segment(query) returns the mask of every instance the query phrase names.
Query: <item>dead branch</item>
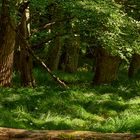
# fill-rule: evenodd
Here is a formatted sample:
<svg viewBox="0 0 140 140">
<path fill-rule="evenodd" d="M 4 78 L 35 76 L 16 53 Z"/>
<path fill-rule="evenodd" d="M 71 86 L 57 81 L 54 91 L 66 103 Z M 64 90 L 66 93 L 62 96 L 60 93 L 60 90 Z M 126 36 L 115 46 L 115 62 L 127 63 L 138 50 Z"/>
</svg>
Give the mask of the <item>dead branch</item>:
<svg viewBox="0 0 140 140">
<path fill-rule="evenodd" d="M 34 58 L 34 59 L 38 61 L 41 66 L 47 70 L 47 71 L 56 82 L 60 84 L 59 85 L 63 87 L 68 89 L 69 88 L 64 82 L 59 79 L 59 77 L 58 77 L 52 73 L 52 72 L 42 60 L 37 56 L 36 55 L 33 50 L 32 50 L 30 45 L 29 45 L 27 40 L 25 40 L 27 39 L 23 37 L 23 36 L 17 28 L 16 30 L 12 24 L 10 24 L 12 29 L 15 31 L 18 36 L 19 40 L 21 40 L 22 44 L 23 42 L 24 44 L 26 47 L 26 48 L 29 52 Z"/>
</svg>

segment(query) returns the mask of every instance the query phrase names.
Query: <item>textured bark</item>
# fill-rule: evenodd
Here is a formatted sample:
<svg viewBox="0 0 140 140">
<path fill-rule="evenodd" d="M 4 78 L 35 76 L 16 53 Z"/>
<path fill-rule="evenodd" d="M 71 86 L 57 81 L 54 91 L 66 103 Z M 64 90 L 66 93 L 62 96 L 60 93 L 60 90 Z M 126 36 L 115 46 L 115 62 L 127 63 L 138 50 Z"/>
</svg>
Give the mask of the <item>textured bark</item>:
<svg viewBox="0 0 140 140">
<path fill-rule="evenodd" d="M 133 54 L 130 64 L 129 68 L 128 73 L 129 78 L 134 78 L 140 69 L 140 55 L 138 54 Z"/>
<path fill-rule="evenodd" d="M 97 55 L 95 75 L 93 80 L 93 84 L 97 85 L 106 84 L 111 84 L 115 79 L 116 81 L 118 69 L 121 61 L 120 57 L 110 55 L 107 51 L 101 48 L 99 49 L 98 50 Z"/>
<path fill-rule="evenodd" d="M 12 29 L 11 26 L 12 22 L 9 16 L 9 12 L 8 10 L 9 4 L 7 0 L 3 0 L 2 7 L 1 17 L 0 22 L 1 23 L 0 26 L 0 45 L 1 43 L 0 50 L 0 86 L 10 86 L 11 84 L 12 75 L 13 61 L 13 57 L 15 42 L 15 33 Z"/>
<path fill-rule="evenodd" d="M 140 140 L 140 134 L 136 134 L 122 133 L 99 133 L 88 131 L 74 131 L 70 130 L 54 131 L 46 131 L 48 130 L 40 131 L 30 131 L 18 129 L 2 128 L 0 128 L 0 140 Z"/>
<path fill-rule="evenodd" d="M 34 80 L 32 72 L 32 58 L 27 49 L 27 46 L 25 46 L 26 44 L 21 41 L 23 40 L 19 40 L 19 52 L 18 52 L 20 57 L 19 58 L 19 66 L 20 64 L 19 68 L 21 77 L 21 84 L 24 86 L 29 86 L 33 87 L 35 83 Z M 18 28 L 19 30 L 19 31 L 25 39 L 29 36 L 27 25 L 27 18 L 26 11 L 27 13 L 26 9 L 27 10 L 26 8 L 22 14 L 21 24 L 20 24 Z"/>
</svg>

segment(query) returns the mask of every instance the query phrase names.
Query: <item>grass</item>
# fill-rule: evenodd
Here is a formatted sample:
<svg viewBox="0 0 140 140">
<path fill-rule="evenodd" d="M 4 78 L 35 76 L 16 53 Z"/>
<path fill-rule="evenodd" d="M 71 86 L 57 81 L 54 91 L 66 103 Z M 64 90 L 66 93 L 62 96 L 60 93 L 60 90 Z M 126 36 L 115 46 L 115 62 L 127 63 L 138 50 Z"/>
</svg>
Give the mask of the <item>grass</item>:
<svg viewBox="0 0 140 140">
<path fill-rule="evenodd" d="M 15 73 L 14 78 L 14 86 L 11 88 L 0 88 L 0 126 L 2 127 L 21 128 L 33 130 L 32 129 L 66 130 L 87 130 L 101 132 L 130 132 L 135 133 L 140 132 L 140 80 L 137 79 L 133 80 L 128 80 L 125 74 L 120 74 L 119 80 L 111 85 L 99 86 L 94 87 L 90 84 L 93 76 L 94 75 L 90 72 L 80 70 L 74 74 L 70 74 L 62 72 L 56 72 L 56 75 L 60 76 L 70 87 L 70 89 L 64 89 L 59 87 L 50 77 L 47 73 L 37 69 L 34 73 L 37 80 L 37 87 L 33 88 L 27 88 L 19 87 L 19 79 Z"/>
</svg>

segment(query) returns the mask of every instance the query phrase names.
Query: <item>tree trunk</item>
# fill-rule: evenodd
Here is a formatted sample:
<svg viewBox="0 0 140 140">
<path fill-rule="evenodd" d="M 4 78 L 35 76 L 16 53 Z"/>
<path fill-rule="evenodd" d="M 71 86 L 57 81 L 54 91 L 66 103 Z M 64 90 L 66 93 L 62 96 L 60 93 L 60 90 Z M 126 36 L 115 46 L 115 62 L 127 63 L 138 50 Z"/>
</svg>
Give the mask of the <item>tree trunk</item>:
<svg viewBox="0 0 140 140">
<path fill-rule="evenodd" d="M 26 44 L 22 42 L 21 38 L 19 41 L 19 57 L 20 55 L 19 61 L 20 67 L 18 68 L 20 68 L 21 84 L 24 86 L 28 86 L 32 87 L 36 84 L 35 83 L 32 72 L 32 58 L 30 54 L 27 49 L 27 46 L 25 46 Z M 27 25 L 27 14 L 26 16 L 27 9 L 25 9 L 22 15 L 21 24 L 19 26 L 19 31 L 25 39 L 29 36 Z"/>
<path fill-rule="evenodd" d="M 1 128 L 0 129 L 0 140 L 96 140 L 94 139 L 99 140 L 140 140 L 140 134 L 121 133 L 98 133 L 90 131 L 81 131 L 65 130 L 57 131 L 53 130 L 51 131 L 45 130 L 39 131 L 39 130 L 34 131 L 30 131 L 19 129 Z"/>
<path fill-rule="evenodd" d="M 129 78 L 134 78 L 138 72 L 139 69 L 140 71 L 140 55 L 135 53 L 136 54 L 133 54 L 130 64 L 129 68 L 128 73 Z"/>
<path fill-rule="evenodd" d="M 121 61 L 120 57 L 116 56 L 113 56 L 108 53 L 105 49 L 101 48 L 99 49 L 98 49 L 96 64 L 95 77 L 94 75 L 93 84 L 96 85 L 107 84 L 111 84 L 115 79 L 116 81 L 118 69 Z"/>
<path fill-rule="evenodd" d="M 58 68 L 59 63 L 60 59 L 62 46 L 61 37 L 59 36 L 57 36 L 51 44 L 49 53 L 48 62 L 48 67 L 53 71 L 57 70 Z"/>
<path fill-rule="evenodd" d="M 15 33 L 11 27 L 12 22 L 9 16 L 9 9 L 8 11 L 9 4 L 7 0 L 3 0 L 2 5 L 2 9 L 0 23 L 1 23 L 0 28 L 0 45 L 1 43 L 0 50 L 0 86 L 10 86 L 11 84 L 12 75 L 13 61 L 13 57 L 15 42 Z"/>
<path fill-rule="evenodd" d="M 79 57 L 80 43 L 80 38 L 81 37 L 72 35 L 68 40 L 66 46 L 66 54 L 65 67 L 65 71 L 68 72 L 73 73 L 71 72 L 76 72 L 77 70 Z"/>
<path fill-rule="evenodd" d="M 76 26 L 74 27 L 73 28 L 71 20 L 67 20 L 65 24 L 65 29 L 68 34 L 64 41 L 64 55 L 63 53 L 64 58 L 60 59 L 63 61 L 59 63 L 61 64 L 59 65 L 63 65 L 61 66 L 64 71 L 72 73 L 72 72 L 76 72 L 77 70 L 79 57 L 80 43 L 80 38 L 79 34 L 76 34 L 75 31 L 77 31 L 78 33 Z M 69 18 L 68 16 L 67 18 Z"/>
<path fill-rule="evenodd" d="M 59 35 L 62 34 L 63 30 L 63 24 L 60 22 L 56 22 L 54 25 L 50 26 L 49 30 L 50 30 L 51 33 L 56 34 L 59 36 L 55 36 L 57 37 L 53 40 L 52 41 L 50 44 L 50 48 L 49 49 L 47 63 L 49 68 L 53 71 L 57 70 L 58 68 L 61 55 L 62 47 L 62 37 Z M 62 8 L 59 4 L 55 3 L 51 3 L 53 4 L 48 8 L 50 8 L 49 11 L 48 11 L 51 16 L 49 20 L 50 22 L 51 23 L 57 21 L 59 18 L 59 21 L 62 17 Z"/>
</svg>

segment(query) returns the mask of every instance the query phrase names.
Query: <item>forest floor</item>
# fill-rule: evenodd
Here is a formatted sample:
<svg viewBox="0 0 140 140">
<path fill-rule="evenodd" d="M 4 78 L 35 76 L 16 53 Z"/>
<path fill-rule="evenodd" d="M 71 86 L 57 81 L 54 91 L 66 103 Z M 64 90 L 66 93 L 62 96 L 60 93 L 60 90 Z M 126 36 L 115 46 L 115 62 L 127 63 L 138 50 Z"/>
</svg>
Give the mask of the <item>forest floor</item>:
<svg viewBox="0 0 140 140">
<path fill-rule="evenodd" d="M 13 79 L 14 86 L 10 88 L 0 88 L 0 127 L 16 128 L 30 130 L 69 130 L 90 131 L 108 133 L 140 133 L 140 82 L 140 78 L 133 80 L 127 79 L 126 73 L 121 73 L 118 80 L 111 85 L 97 86 L 92 86 L 91 83 L 93 75 L 92 72 L 82 71 L 82 70 L 74 74 L 70 74 L 62 72 L 56 72 L 57 77 L 58 76 L 68 84 L 70 88 L 68 89 L 64 89 L 60 87 L 50 78 L 46 72 L 38 69 L 36 69 L 34 73 L 37 80 L 37 86 L 34 88 L 25 88 L 19 86 L 19 79 L 15 73 L 14 77 L 14 81 Z"/>
</svg>

